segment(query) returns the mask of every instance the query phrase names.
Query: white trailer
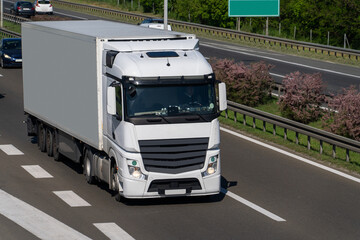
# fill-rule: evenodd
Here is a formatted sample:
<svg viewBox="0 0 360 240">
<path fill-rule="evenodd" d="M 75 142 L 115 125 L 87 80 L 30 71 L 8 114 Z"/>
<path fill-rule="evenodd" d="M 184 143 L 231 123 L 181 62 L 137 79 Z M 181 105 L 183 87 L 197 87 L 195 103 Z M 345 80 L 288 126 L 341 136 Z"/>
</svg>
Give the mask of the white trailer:
<svg viewBox="0 0 360 240">
<path fill-rule="evenodd" d="M 216 80 L 211 67 L 198 50 L 198 40 L 194 35 L 147 28 L 125 24 L 106 21 L 56 21 L 54 22 L 30 22 L 22 23 L 24 110 L 27 117 L 28 134 L 37 136 L 39 149 L 58 160 L 62 155 L 82 165 L 87 182 L 92 183 L 96 180 L 107 182 L 110 189 L 118 192 L 120 197 L 133 198 L 149 198 L 169 196 L 188 196 L 217 194 L 220 190 L 220 138 L 218 117 L 220 112 L 226 109 L 225 85 Z M 215 94 L 218 85 L 218 98 Z"/>
</svg>

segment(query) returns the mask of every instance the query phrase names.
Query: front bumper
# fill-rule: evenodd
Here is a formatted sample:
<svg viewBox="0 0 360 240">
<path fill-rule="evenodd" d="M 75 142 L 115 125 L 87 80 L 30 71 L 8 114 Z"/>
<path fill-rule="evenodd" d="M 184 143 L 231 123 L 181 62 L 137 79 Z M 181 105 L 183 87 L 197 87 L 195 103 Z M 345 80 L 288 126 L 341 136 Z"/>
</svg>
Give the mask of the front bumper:
<svg viewBox="0 0 360 240">
<path fill-rule="evenodd" d="M 7 58 L 3 58 L 3 67 L 21 67 L 22 65 L 22 59 L 10 58 L 11 59 Z"/>
<path fill-rule="evenodd" d="M 187 173 L 172 175 L 152 173 L 148 176 L 148 180 L 137 180 L 126 178 L 122 176 L 119 176 L 120 184 L 122 188 L 120 194 L 126 198 L 155 198 L 177 196 L 198 196 L 219 194 L 220 190 L 220 186 L 221 176 L 220 171 L 211 176 L 203 177 L 202 176 L 200 171 L 193 171 Z M 154 186 L 153 182 L 160 182 L 165 183 Z M 194 187 L 194 182 L 198 182 L 199 187 Z"/>
</svg>

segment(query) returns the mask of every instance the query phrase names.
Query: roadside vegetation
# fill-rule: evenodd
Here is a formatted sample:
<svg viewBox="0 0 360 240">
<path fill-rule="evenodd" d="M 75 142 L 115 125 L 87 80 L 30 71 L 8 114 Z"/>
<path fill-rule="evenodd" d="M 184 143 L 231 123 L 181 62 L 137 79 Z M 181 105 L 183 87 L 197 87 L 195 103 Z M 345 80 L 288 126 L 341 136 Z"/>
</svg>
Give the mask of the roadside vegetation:
<svg viewBox="0 0 360 240">
<path fill-rule="evenodd" d="M 360 93 L 353 86 L 329 98 L 325 98 L 323 91 L 325 88 L 322 82 L 321 75 L 317 73 L 313 74 L 305 74 L 297 72 L 291 73 L 284 78 L 284 94 L 277 97 L 271 96 L 271 85 L 272 81 L 269 72 L 270 66 L 262 62 L 247 66 L 242 63 L 235 63 L 231 60 L 225 59 L 211 59 L 210 62 L 219 80 L 224 81 L 227 85 L 227 94 L 229 100 L 245 105 L 254 107 L 263 111 L 280 116 L 346 137 L 356 140 L 360 140 Z M 237 114 L 236 119 L 232 111 L 223 112 L 220 118 L 220 122 L 243 132 L 281 145 L 302 154 L 324 161 L 360 174 L 360 154 L 354 152 L 350 152 L 350 160 L 347 162 L 345 149 L 337 148 L 335 159 L 333 156 L 333 145 L 323 143 L 323 153 L 320 155 L 320 140 L 312 139 L 308 150 L 308 140 L 307 136 L 299 134 L 298 145 L 296 142 L 296 133 L 289 130 L 285 131 L 282 127 L 276 127 L 276 135 L 273 135 L 273 124 L 266 124 L 266 131 L 263 131 L 263 122 L 259 120 L 255 120 L 255 129 L 253 126 L 253 119 L 249 117 L 246 118 L 246 125 L 243 124 L 244 118 L 243 114 Z M 326 104 L 330 108 L 321 108 L 321 104 Z M 245 91 L 239 91 L 238 87 L 248 89 Z M 251 78 L 245 74 L 251 71 Z M 268 84 L 258 84 L 264 82 Z"/>
</svg>

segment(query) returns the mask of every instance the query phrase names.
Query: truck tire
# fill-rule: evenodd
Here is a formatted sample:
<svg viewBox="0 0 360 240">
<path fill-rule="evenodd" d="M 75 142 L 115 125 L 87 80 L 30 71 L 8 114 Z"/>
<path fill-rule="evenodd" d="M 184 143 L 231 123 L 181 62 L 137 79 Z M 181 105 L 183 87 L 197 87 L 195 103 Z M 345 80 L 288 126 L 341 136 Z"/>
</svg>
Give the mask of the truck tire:
<svg viewBox="0 0 360 240">
<path fill-rule="evenodd" d="M 38 145 L 41 152 L 45 152 L 46 150 L 46 131 L 45 127 L 41 124 L 39 124 L 38 127 Z"/>
<path fill-rule="evenodd" d="M 93 154 L 92 152 L 88 147 L 85 152 L 84 159 L 84 167 L 83 169 L 84 173 L 87 183 L 92 184 L 95 182 L 95 178 L 93 175 Z"/>
<path fill-rule="evenodd" d="M 111 164 L 110 177 L 111 175 L 110 184 L 110 190 L 114 191 L 114 192 L 118 193 L 119 189 L 119 185 L 118 187 L 119 182 L 117 174 L 116 164 L 114 163 Z"/>
<path fill-rule="evenodd" d="M 58 135 L 56 131 L 53 132 L 52 146 L 53 150 L 52 149 L 53 153 L 53 157 L 55 161 L 60 161 L 61 159 L 61 153 L 60 155 L 59 150 Z"/>
<path fill-rule="evenodd" d="M 52 129 L 48 128 L 46 130 L 46 151 L 48 156 L 52 157 L 53 155 L 53 136 L 54 134 Z"/>
</svg>

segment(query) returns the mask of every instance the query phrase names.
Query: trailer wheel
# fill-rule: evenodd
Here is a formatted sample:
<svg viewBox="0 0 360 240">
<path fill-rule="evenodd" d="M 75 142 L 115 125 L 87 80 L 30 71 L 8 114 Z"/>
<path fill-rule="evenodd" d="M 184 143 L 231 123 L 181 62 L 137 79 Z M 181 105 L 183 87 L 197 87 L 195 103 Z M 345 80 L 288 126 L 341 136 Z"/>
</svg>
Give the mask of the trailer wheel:
<svg viewBox="0 0 360 240">
<path fill-rule="evenodd" d="M 48 156 L 52 157 L 53 155 L 53 136 L 54 134 L 52 130 L 48 128 L 46 130 L 46 151 Z"/>
<path fill-rule="evenodd" d="M 89 148 L 87 148 L 85 153 L 84 160 L 84 169 L 83 169 L 86 180 L 89 184 L 93 184 L 95 181 L 95 179 L 92 173 L 93 173 L 93 154 Z"/>
<path fill-rule="evenodd" d="M 60 156 L 61 156 L 59 152 L 59 146 L 58 142 L 57 133 L 58 132 L 54 131 L 52 137 L 52 148 L 53 156 L 55 161 L 59 161 L 61 160 Z"/>
<path fill-rule="evenodd" d="M 41 124 L 39 124 L 38 127 L 38 142 L 39 148 L 41 152 L 45 152 L 46 150 L 46 131 L 45 127 Z"/>
</svg>

